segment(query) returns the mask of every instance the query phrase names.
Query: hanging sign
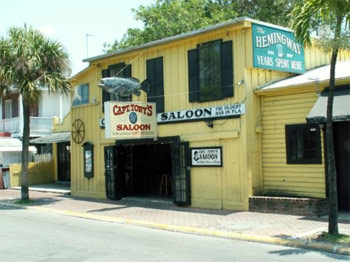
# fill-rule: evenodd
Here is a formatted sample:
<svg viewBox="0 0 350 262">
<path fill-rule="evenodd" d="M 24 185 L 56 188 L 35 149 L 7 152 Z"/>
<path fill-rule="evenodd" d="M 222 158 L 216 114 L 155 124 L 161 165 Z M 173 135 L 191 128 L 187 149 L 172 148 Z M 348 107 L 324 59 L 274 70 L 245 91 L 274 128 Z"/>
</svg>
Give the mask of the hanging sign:
<svg viewBox="0 0 350 262">
<path fill-rule="evenodd" d="M 192 148 L 190 149 L 191 153 L 191 166 L 195 167 L 199 167 L 203 166 L 208 167 L 221 167 L 222 165 L 222 148 L 220 147 L 208 147 L 206 148 Z"/>
<path fill-rule="evenodd" d="M 119 102 L 111 101 L 109 102 L 105 102 L 104 106 L 105 110 L 105 134 L 106 138 L 125 139 L 154 138 L 158 137 L 157 136 L 156 105 L 156 103 L 128 102 Z"/>
<path fill-rule="evenodd" d="M 201 108 L 185 110 L 160 113 L 157 115 L 157 119 L 158 123 L 182 122 L 189 121 L 199 121 L 207 119 L 228 118 L 238 116 L 245 113 L 245 104 L 233 104 L 231 105 L 217 106 L 215 107 Z"/>
<path fill-rule="evenodd" d="M 253 66 L 256 67 L 289 72 L 303 74 L 305 71 L 304 52 L 303 45 L 295 41 L 294 33 L 278 29 L 257 24 L 252 24 L 253 50 Z"/>
</svg>

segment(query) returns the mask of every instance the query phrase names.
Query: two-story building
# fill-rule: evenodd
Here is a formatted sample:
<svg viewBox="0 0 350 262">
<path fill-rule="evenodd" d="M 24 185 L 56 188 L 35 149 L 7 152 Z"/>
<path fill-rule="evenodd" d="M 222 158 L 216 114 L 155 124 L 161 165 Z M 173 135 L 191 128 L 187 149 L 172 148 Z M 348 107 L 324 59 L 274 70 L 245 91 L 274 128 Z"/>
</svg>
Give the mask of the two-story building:
<svg viewBox="0 0 350 262">
<path fill-rule="evenodd" d="M 3 166 L 7 166 L 12 163 L 16 163 L 21 161 L 21 154 L 22 148 L 17 145 L 21 145 L 21 139 L 23 135 L 23 118 L 22 97 L 17 90 L 13 89 L 12 93 L 2 96 L 0 100 L 0 134 L 5 137 L 7 137 L 7 141 L 12 141 L 8 143 L 18 146 L 10 148 L 4 146 L 0 147 L 1 155 L 0 162 Z M 32 106 L 30 114 L 30 138 L 37 138 L 51 134 L 56 123 L 60 122 L 69 111 L 71 101 L 70 96 L 55 94 L 50 93 L 47 88 L 42 88 L 40 99 L 37 104 Z M 42 145 L 37 145 L 38 152 L 45 153 L 48 149 L 51 153 L 51 147 L 44 144 Z M 31 152 L 37 152 L 34 147 L 31 147 Z"/>
<path fill-rule="evenodd" d="M 249 210 L 249 197 L 273 192 L 274 179 L 283 179 L 278 170 L 285 170 L 290 174 L 298 173 L 300 169 L 288 165 L 286 156 L 284 131 L 279 129 L 277 141 L 272 141 L 276 136 L 269 130 L 280 120 L 267 117 L 266 113 L 276 109 L 263 109 L 272 102 L 257 91 L 268 83 L 300 74 L 304 74 L 306 70 L 329 63 L 329 58 L 314 48 L 304 49 L 302 45 L 295 42 L 293 34 L 289 29 L 246 18 L 239 18 L 232 21 L 111 53 L 85 59 L 89 66 L 71 78 L 80 101 L 74 102 L 71 111 L 71 187 L 72 195 L 114 199 L 131 196 L 171 197 L 176 204 L 219 209 Z M 115 77 L 136 78 L 141 82 L 146 79 L 150 84 L 149 90 L 127 96 L 116 96 L 99 87 L 102 78 Z M 324 164 L 317 164 L 322 176 L 314 176 L 322 185 L 315 188 L 310 187 L 301 193 L 284 187 L 284 195 L 326 198 Z M 340 53 L 339 60 L 350 60 L 349 53 Z M 285 148 L 279 151 L 272 148 L 269 143 L 276 143 Z M 269 159 L 280 157 L 282 167 Z M 296 179 L 300 178 L 299 184 L 306 180 L 300 175 L 293 175 Z M 300 117 L 299 122 L 306 123 L 306 116 Z M 302 95 L 295 95 L 296 99 L 303 99 Z M 290 118 L 283 113 L 279 118 Z M 315 90 L 314 95 L 316 101 L 317 95 Z"/>
</svg>

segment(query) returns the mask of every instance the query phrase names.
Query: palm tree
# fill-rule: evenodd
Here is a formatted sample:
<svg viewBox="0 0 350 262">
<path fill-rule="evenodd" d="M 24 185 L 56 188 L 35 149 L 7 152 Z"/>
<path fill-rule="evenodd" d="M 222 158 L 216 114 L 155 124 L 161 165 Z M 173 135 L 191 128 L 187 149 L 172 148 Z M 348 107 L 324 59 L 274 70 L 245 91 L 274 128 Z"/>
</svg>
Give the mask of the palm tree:
<svg viewBox="0 0 350 262">
<path fill-rule="evenodd" d="M 21 188 L 21 200 L 29 200 L 28 185 L 29 142 L 30 130 L 30 107 L 39 101 L 41 93 L 41 87 L 47 87 L 50 92 L 60 92 L 66 94 L 70 93 L 70 83 L 67 78 L 70 71 L 69 66 L 68 56 L 62 45 L 58 42 L 45 38 L 41 32 L 25 25 L 22 27 L 13 27 L 8 31 L 7 38 L 3 37 L 0 38 L 0 94 L 2 95 L 14 90 L 18 90 L 22 97 L 23 115 L 22 161 Z"/>
<path fill-rule="evenodd" d="M 310 34 L 313 24 L 323 25 L 328 25 L 330 29 L 330 37 L 321 39 L 319 43 L 322 49 L 331 53 L 329 89 L 327 107 L 326 134 L 326 147 L 327 157 L 326 161 L 328 178 L 329 192 L 329 217 L 328 234 L 338 235 L 338 210 L 337 187 L 337 177 L 335 165 L 334 146 L 333 138 L 332 115 L 333 104 L 335 84 L 335 67 L 339 50 L 342 49 L 349 49 L 350 41 L 349 34 L 350 24 L 350 0 L 305 0 L 296 4 L 291 14 L 291 27 L 295 30 L 296 38 L 307 45 L 311 45 Z"/>
</svg>

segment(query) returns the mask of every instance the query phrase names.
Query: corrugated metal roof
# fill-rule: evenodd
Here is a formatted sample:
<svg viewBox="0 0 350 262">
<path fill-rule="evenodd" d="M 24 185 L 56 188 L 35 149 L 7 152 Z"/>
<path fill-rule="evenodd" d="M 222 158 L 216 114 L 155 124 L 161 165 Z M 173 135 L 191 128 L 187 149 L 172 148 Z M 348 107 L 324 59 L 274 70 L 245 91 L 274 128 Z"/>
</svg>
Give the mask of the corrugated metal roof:
<svg viewBox="0 0 350 262">
<path fill-rule="evenodd" d="M 54 133 L 50 135 L 44 136 L 30 140 L 30 143 L 37 144 L 45 144 L 56 143 L 65 142 L 69 142 L 70 140 L 71 133 L 69 132 L 61 132 L 57 133 Z"/>
<path fill-rule="evenodd" d="M 326 65 L 316 68 L 312 69 L 308 71 L 301 75 L 295 76 L 285 79 L 274 82 L 263 86 L 257 89 L 257 92 L 262 91 L 266 91 L 283 88 L 291 87 L 302 86 L 318 82 L 319 83 L 325 82 L 329 82 L 330 74 L 330 65 Z M 350 82 L 350 61 L 346 61 L 342 62 L 337 62 L 336 65 L 335 76 L 336 80 L 346 79 L 348 78 Z"/>
</svg>

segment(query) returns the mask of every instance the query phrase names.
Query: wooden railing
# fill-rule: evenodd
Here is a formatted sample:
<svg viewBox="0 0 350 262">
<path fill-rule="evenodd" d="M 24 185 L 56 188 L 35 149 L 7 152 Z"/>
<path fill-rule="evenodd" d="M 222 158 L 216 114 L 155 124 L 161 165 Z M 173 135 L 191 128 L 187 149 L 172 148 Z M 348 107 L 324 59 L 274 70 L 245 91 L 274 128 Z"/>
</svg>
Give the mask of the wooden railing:
<svg viewBox="0 0 350 262">
<path fill-rule="evenodd" d="M 19 118 L 17 117 L 15 118 L 13 118 L 0 120 L 0 132 L 16 133 L 20 132 Z"/>
<path fill-rule="evenodd" d="M 52 132 L 54 125 L 54 118 L 52 117 L 30 117 L 30 126 L 31 132 L 45 132 L 49 133 Z M 0 120 L 0 132 L 17 133 L 22 133 L 23 119 L 22 117 L 18 117 L 14 118 L 4 119 Z"/>
<path fill-rule="evenodd" d="M 28 184 L 31 185 L 45 184 L 54 183 L 55 181 L 54 168 L 54 164 L 52 159 L 51 154 L 43 154 L 34 156 L 35 162 L 29 162 L 28 167 Z M 10 164 L 10 175 L 11 187 L 21 186 L 21 164 Z"/>
</svg>

